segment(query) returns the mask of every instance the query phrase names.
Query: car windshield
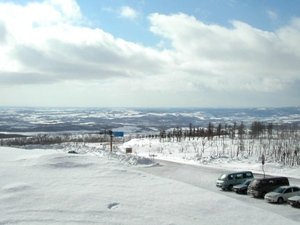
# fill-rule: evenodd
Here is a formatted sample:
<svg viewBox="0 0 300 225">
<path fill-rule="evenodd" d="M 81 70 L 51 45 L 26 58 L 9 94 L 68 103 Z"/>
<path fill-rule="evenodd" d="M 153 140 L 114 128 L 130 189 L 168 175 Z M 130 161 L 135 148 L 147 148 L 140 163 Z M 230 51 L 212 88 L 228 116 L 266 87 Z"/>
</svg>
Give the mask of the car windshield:
<svg viewBox="0 0 300 225">
<path fill-rule="evenodd" d="M 221 180 L 225 180 L 226 176 L 226 174 L 223 174 L 217 179 Z"/>
<path fill-rule="evenodd" d="M 244 183 L 244 185 L 249 185 L 251 181 L 252 180 L 246 180 Z"/>
<path fill-rule="evenodd" d="M 285 188 L 279 187 L 277 188 L 272 192 L 280 193 L 283 193 L 285 190 Z"/>
</svg>

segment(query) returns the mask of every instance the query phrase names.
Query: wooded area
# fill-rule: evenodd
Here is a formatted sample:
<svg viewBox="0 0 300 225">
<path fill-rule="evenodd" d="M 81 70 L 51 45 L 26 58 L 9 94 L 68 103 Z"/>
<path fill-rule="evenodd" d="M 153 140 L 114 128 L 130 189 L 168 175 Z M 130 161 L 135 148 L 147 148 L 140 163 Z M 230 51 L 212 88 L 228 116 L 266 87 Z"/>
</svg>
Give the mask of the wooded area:
<svg viewBox="0 0 300 225">
<path fill-rule="evenodd" d="M 196 157 L 201 159 L 208 148 L 212 149 L 211 153 L 211 157 L 227 157 L 234 158 L 255 156 L 259 158 L 263 155 L 270 161 L 292 166 L 300 165 L 300 136 L 299 127 L 295 124 L 276 125 L 276 124 L 255 121 L 247 126 L 242 122 L 229 124 L 216 124 L 209 122 L 206 127 L 196 127 L 191 124 L 186 128 L 180 127 L 166 130 L 162 129 L 159 133 L 145 135 L 137 134 L 128 135 L 123 139 L 115 138 L 115 141 L 126 141 L 135 138 L 156 138 L 163 142 L 179 142 L 188 141 L 193 147 Z M 68 142 L 92 142 L 96 143 L 107 142 L 110 140 L 108 135 L 100 133 L 67 133 L 63 134 L 53 133 L 41 133 L 30 136 L 6 136 L 0 139 L 0 146 L 44 145 L 58 144 Z M 182 152 L 186 151 L 187 147 L 182 145 L 181 150 Z"/>
</svg>

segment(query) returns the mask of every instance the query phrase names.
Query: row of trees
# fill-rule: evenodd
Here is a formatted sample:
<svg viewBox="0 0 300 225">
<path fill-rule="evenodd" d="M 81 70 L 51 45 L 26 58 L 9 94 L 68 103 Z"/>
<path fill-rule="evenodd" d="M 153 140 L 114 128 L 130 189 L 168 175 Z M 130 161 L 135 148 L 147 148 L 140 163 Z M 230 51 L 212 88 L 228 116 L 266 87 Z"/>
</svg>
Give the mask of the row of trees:
<svg viewBox="0 0 300 225">
<path fill-rule="evenodd" d="M 208 123 L 207 127 L 195 127 L 191 124 L 186 128 L 177 128 L 166 130 L 161 130 L 159 134 L 147 136 L 150 138 L 159 138 L 161 142 L 167 142 L 174 141 L 179 142 L 189 140 L 192 144 L 198 157 L 201 158 L 207 148 L 212 149 L 211 154 L 212 157 L 216 157 L 227 156 L 232 158 L 237 157 L 244 157 L 257 156 L 258 159 L 264 154 L 267 159 L 273 162 L 279 162 L 289 166 L 300 165 L 300 136 L 299 127 L 294 124 L 275 125 L 271 123 L 266 123 L 258 121 L 255 121 L 250 124 L 246 125 L 242 122 L 238 123 L 226 124 L 218 124 Z M 182 149 L 186 149 L 184 146 Z"/>
<path fill-rule="evenodd" d="M 245 135 L 253 139 L 266 138 L 270 139 L 278 136 L 279 134 L 282 135 L 285 133 L 294 133 L 299 130 L 298 126 L 294 124 L 275 125 L 272 123 L 265 123 L 257 121 L 253 121 L 250 125 L 246 126 L 243 122 L 238 123 L 234 122 L 235 123 L 229 125 L 220 123 L 216 125 L 210 122 L 208 123 L 207 127 L 195 127 L 190 123 L 188 128 L 176 127 L 178 128 L 168 129 L 169 130 L 161 129 L 160 134 L 150 135 L 146 135 L 147 138 L 159 138 L 163 141 L 164 139 L 180 141 L 182 139 L 192 139 L 202 137 L 207 137 L 208 139 L 212 139 L 217 136 L 219 137 L 226 136 L 232 139 L 239 137 L 241 138 Z"/>
<path fill-rule="evenodd" d="M 24 137 L 4 138 L 0 139 L 0 145 L 3 146 L 13 146 L 34 145 L 43 145 L 58 144 L 66 142 L 88 142 L 92 143 L 99 142 L 107 142 L 109 141 L 109 137 L 108 135 L 92 133 L 87 133 L 73 134 L 69 133 L 63 134 L 55 134 L 47 133 L 45 134 L 38 134 L 26 137 Z"/>
<path fill-rule="evenodd" d="M 216 124 L 209 122 L 206 127 L 197 127 L 190 124 L 185 128 L 179 127 L 167 130 L 162 129 L 159 133 L 143 136 L 149 138 L 157 138 L 162 142 L 179 142 L 188 141 L 193 147 L 197 156 L 201 159 L 207 149 L 210 148 L 211 157 L 220 157 L 224 156 L 233 158 L 236 157 L 246 157 L 255 156 L 259 158 L 263 153 L 268 161 L 279 162 L 289 166 L 300 165 L 300 137 L 299 126 L 292 124 L 280 125 L 255 121 L 250 124 L 239 123 L 223 124 L 220 123 Z M 0 145 L 5 146 L 58 144 L 65 142 L 109 142 L 110 137 L 104 132 L 100 133 L 60 134 L 39 134 L 28 137 L 8 137 L 0 139 Z M 186 147 L 182 146 L 182 151 L 186 151 Z M 129 135 L 126 139 L 135 137 Z"/>
</svg>

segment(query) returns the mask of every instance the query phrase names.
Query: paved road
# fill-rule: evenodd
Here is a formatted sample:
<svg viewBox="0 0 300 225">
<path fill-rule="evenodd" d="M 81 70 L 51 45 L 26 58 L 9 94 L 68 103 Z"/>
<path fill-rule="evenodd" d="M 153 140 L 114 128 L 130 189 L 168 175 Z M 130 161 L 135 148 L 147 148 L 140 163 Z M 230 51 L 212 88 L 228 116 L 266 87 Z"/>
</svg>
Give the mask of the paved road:
<svg viewBox="0 0 300 225">
<path fill-rule="evenodd" d="M 218 176 L 226 170 L 222 169 L 219 169 L 201 166 L 188 165 L 165 161 L 159 161 L 159 165 L 153 167 L 139 168 L 139 170 L 158 176 L 178 181 L 198 187 L 203 189 L 222 194 L 235 199 L 242 201 L 255 207 L 262 208 L 260 209 L 271 211 L 294 221 L 300 222 L 300 209 L 294 208 L 286 204 L 279 205 L 266 203 L 263 199 L 257 199 L 246 195 L 242 195 L 236 194 L 232 192 L 222 191 L 215 186 L 215 183 Z M 290 178 L 290 184 L 300 186 L 300 179 L 296 179 Z M 260 174 L 255 174 L 255 177 L 259 177 L 263 175 Z"/>
</svg>

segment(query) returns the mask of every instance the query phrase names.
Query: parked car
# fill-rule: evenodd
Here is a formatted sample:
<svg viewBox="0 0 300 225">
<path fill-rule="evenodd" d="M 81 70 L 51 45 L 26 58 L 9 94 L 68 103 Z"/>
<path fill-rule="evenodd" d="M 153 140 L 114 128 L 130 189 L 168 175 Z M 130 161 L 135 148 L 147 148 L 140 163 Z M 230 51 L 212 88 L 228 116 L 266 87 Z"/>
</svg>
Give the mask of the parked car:
<svg viewBox="0 0 300 225">
<path fill-rule="evenodd" d="M 300 208 L 300 196 L 299 195 L 297 196 L 289 197 L 287 201 L 291 206 Z"/>
<path fill-rule="evenodd" d="M 223 190 L 231 190 L 234 185 L 236 185 L 240 184 L 244 182 L 248 179 L 253 179 L 253 173 L 250 171 L 244 171 L 240 172 L 235 172 L 231 173 L 223 174 L 218 178 L 215 185 Z"/>
<path fill-rule="evenodd" d="M 300 188 L 295 186 L 280 186 L 271 192 L 267 193 L 264 197 L 264 199 L 268 202 L 273 202 L 282 203 L 286 201 L 287 201 L 288 198 L 291 197 L 298 195 L 300 195 Z"/>
<path fill-rule="evenodd" d="M 235 192 L 239 194 L 247 194 L 247 190 L 250 183 L 253 179 L 247 179 L 246 181 L 241 184 L 237 185 L 234 185 L 232 189 Z"/>
<path fill-rule="evenodd" d="M 248 187 L 247 192 L 247 194 L 251 195 L 254 197 L 264 197 L 266 193 L 270 192 L 277 188 L 281 186 L 287 186 L 289 185 L 289 181 L 287 177 L 269 177 L 267 178 L 259 178 L 252 180 Z"/>
</svg>

